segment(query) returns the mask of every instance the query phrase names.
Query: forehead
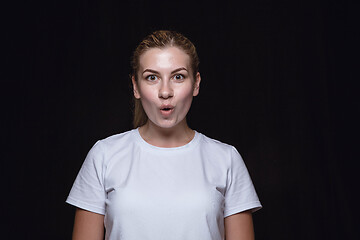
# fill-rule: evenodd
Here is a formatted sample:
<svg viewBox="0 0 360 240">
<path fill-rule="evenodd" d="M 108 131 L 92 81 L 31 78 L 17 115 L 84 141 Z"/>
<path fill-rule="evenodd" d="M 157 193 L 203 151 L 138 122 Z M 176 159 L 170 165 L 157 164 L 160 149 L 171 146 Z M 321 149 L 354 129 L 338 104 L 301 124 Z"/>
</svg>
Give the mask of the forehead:
<svg viewBox="0 0 360 240">
<path fill-rule="evenodd" d="M 165 48 L 152 48 L 148 50 L 141 55 L 139 60 L 140 62 L 140 68 L 146 69 L 147 68 L 165 69 L 170 68 L 185 67 L 188 69 L 190 65 L 190 57 L 181 49 L 177 47 L 167 47 Z"/>
</svg>

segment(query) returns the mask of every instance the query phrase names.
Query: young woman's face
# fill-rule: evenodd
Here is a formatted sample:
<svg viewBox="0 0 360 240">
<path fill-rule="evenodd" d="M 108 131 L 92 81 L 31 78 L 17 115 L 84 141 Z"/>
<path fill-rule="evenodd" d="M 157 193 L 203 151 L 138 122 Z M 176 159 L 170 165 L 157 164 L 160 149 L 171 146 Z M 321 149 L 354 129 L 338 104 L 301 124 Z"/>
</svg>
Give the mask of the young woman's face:
<svg viewBox="0 0 360 240">
<path fill-rule="evenodd" d="M 186 124 L 186 117 L 191 105 L 193 96 L 197 95 L 199 91 L 200 75 L 198 72 L 196 76 L 195 80 L 190 66 L 190 58 L 184 51 L 176 47 L 168 47 L 163 49 L 157 48 L 152 48 L 148 50 L 140 56 L 140 66 L 138 74 L 138 80 L 137 85 L 133 77 L 134 96 L 141 101 L 143 107 L 150 121 L 156 125 L 163 128 L 170 128 L 180 124 Z"/>
</svg>

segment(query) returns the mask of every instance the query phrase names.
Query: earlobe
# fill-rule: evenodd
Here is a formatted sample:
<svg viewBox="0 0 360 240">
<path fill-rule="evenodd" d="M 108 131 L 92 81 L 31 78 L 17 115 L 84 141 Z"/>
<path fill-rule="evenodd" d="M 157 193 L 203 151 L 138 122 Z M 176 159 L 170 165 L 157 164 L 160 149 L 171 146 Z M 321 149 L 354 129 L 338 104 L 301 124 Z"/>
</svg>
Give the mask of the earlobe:
<svg viewBox="0 0 360 240">
<path fill-rule="evenodd" d="M 131 77 L 133 88 L 133 92 L 134 96 L 136 99 L 140 99 L 140 95 L 138 90 L 138 86 L 134 76 Z"/>
<path fill-rule="evenodd" d="M 194 87 L 193 92 L 193 96 L 197 96 L 199 93 L 200 84 L 201 80 L 201 77 L 199 72 L 197 72 L 195 79 Z"/>
</svg>

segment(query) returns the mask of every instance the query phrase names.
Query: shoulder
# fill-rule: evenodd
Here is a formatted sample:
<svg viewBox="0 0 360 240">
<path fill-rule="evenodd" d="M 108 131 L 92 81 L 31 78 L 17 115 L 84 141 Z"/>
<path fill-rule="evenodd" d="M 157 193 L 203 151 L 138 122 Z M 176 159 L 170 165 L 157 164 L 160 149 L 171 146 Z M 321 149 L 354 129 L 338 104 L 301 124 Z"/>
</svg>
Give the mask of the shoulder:
<svg viewBox="0 0 360 240">
<path fill-rule="evenodd" d="M 111 148 L 113 146 L 121 147 L 122 145 L 126 145 L 130 142 L 134 140 L 134 133 L 136 130 L 137 129 L 133 129 L 128 131 L 113 135 L 110 136 L 100 140 L 97 142 L 100 142 L 102 146 L 109 147 Z"/>
<path fill-rule="evenodd" d="M 200 146 L 213 154 L 217 154 L 226 155 L 230 157 L 234 154 L 236 155 L 239 154 L 235 147 L 234 146 L 215 139 L 209 137 L 203 134 L 199 134 L 201 135 L 201 142 L 202 146 Z"/>
<path fill-rule="evenodd" d="M 115 152 L 118 152 L 126 149 L 135 141 L 134 132 L 137 129 L 133 129 L 125 132 L 113 135 L 97 141 L 91 149 L 90 152 L 91 154 L 101 156 L 106 158 L 106 157 L 111 155 Z"/>
<path fill-rule="evenodd" d="M 233 150 L 235 147 L 227 143 L 222 142 L 222 141 L 211 138 L 203 134 L 200 134 L 202 138 L 201 140 L 204 145 L 209 147 L 214 148 L 218 150 L 229 151 Z"/>
</svg>

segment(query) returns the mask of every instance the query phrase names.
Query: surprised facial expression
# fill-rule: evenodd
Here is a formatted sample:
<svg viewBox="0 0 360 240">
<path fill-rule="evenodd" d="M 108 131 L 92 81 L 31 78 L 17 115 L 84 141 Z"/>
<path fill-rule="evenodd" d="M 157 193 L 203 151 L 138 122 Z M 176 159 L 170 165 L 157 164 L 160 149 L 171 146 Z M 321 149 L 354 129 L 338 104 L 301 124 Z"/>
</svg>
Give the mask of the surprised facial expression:
<svg viewBox="0 0 360 240">
<path fill-rule="evenodd" d="M 152 48 L 148 50 L 140 56 L 140 67 L 138 73 L 138 82 L 133 77 L 134 96 L 138 99 L 140 99 L 145 112 L 151 122 L 159 127 L 166 128 L 174 127 L 179 124 L 186 124 L 186 117 L 191 105 L 193 96 L 197 95 L 199 91 L 200 76 L 197 72 L 195 79 L 190 65 L 190 57 L 182 50 L 176 47 L 169 47 L 165 48 Z"/>
</svg>

